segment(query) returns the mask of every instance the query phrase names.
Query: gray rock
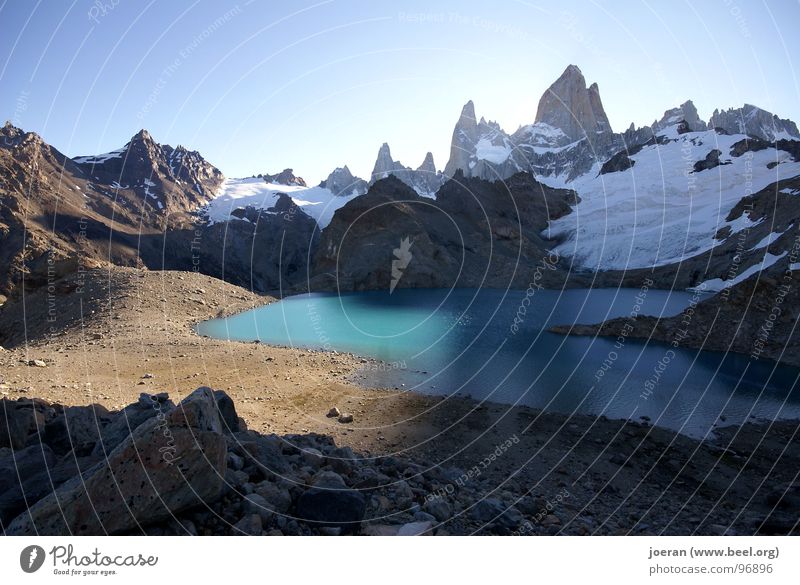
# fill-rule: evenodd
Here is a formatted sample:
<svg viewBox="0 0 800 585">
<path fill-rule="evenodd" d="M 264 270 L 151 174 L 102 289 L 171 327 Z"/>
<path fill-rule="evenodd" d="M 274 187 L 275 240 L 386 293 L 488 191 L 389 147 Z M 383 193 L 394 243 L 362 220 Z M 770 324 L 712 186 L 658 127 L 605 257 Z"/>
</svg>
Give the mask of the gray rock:
<svg viewBox="0 0 800 585">
<path fill-rule="evenodd" d="M 4 399 L 0 401 L 0 448 L 8 448 L 19 449 L 25 446 L 30 429 L 30 421 L 28 416 L 19 408 L 17 403 Z"/>
<path fill-rule="evenodd" d="M 274 514 L 272 505 L 268 503 L 266 499 L 257 493 L 252 493 L 245 496 L 243 500 L 243 505 L 244 511 L 248 514 L 256 514 L 260 516 L 263 523 L 266 524 L 271 520 Z"/>
<path fill-rule="evenodd" d="M 524 520 L 519 511 L 512 507 L 507 507 L 501 500 L 494 498 L 484 498 L 476 503 L 470 511 L 470 516 L 475 520 L 485 525 L 497 525 L 507 529 L 514 529 Z"/>
<path fill-rule="evenodd" d="M 342 475 L 349 476 L 353 471 L 356 458 L 352 450 L 348 447 L 334 448 L 329 452 L 325 460 L 325 463 L 330 466 L 333 471 Z"/>
<path fill-rule="evenodd" d="M 432 523 L 428 521 L 422 522 L 413 522 L 402 525 L 397 532 L 397 536 L 417 536 L 429 533 L 432 527 Z"/>
<path fill-rule="evenodd" d="M 59 487 L 56 492 L 39 501 L 26 513 L 16 518 L 7 528 L 8 535 L 114 534 L 170 518 L 179 512 L 202 502 L 212 502 L 221 495 L 225 470 L 226 443 L 212 392 L 207 388 L 200 388 L 188 397 L 162 421 L 152 418 L 136 429 L 130 437 L 111 452 L 106 459 Z"/>
<path fill-rule="evenodd" d="M 449 503 L 442 498 L 434 498 L 427 500 L 423 506 L 424 511 L 435 517 L 439 522 L 443 522 L 449 519 L 452 515 L 452 509 Z"/>
<path fill-rule="evenodd" d="M 86 455 L 93 450 L 101 435 L 103 429 L 110 419 L 110 414 L 106 408 L 101 405 L 95 404 L 88 407 L 70 407 L 64 408 L 63 413 L 47 423 L 44 428 L 44 441 L 53 448 L 56 453 L 62 454 L 72 450 L 78 452 L 85 451 Z"/>
<path fill-rule="evenodd" d="M 254 493 L 262 497 L 270 508 L 276 512 L 281 513 L 286 513 L 291 506 L 292 500 L 289 490 L 270 481 L 263 481 L 255 486 Z"/>
<path fill-rule="evenodd" d="M 301 452 L 301 456 L 305 464 L 315 469 L 317 469 L 322 466 L 325 460 L 324 456 L 318 449 L 312 448 L 304 448 Z"/>
<path fill-rule="evenodd" d="M 257 536 L 261 534 L 263 526 L 261 516 L 258 514 L 248 514 L 235 524 L 233 528 L 234 534 L 241 535 Z"/>
</svg>

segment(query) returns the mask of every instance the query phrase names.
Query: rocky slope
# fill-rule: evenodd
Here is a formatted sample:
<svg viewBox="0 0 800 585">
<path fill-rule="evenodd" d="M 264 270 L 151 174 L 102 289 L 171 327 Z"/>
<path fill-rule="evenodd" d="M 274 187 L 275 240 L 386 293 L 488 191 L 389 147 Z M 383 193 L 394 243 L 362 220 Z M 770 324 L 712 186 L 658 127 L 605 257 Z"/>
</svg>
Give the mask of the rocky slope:
<svg viewBox="0 0 800 585">
<path fill-rule="evenodd" d="M 608 445 L 614 453 L 602 467 L 595 458 L 595 472 L 576 485 L 566 468 L 555 492 L 543 495 L 508 476 L 501 490 L 485 493 L 488 471 L 482 463 L 471 469 L 433 465 L 425 459 L 394 456 L 367 457 L 335 444 L 330 437 L 314 434 L 266 435 L 247 429 L 228 394 L 201 386 L 176 406 L 165 393 L 140 395 L 139 400 L 116 412 L 97 405 L 70 407 L 41 400 L 1 400 L 4 444 L 1 448 L 0 526 L 6 536 L 131 534 L 166 535 L 274 535 L 565 534 L 797 534 L 797 486 L 791 484 L 791 471 L 800 456 L 796 443 L 785 443 L 797 427 L 785 422 L 765 429 L 748 425 L 740 429 L 724 429 L 716 442 L 703 444 L 648 428 L 646 424 L 610 423 L 618 429 Z M 640 483 L 636 496 L 615 486 L 642 474 L 659 490 L 654 502 Z M 495 460 L 522 446 L 521 437 L 499 440 L 493 452 Z M 623 529 L 611 509 L 620 501 L 634 524 Z M 592 483 L 599 473 L 613 474 L 621 479 Z M 601 447 L 586 441 L 579 451 L 601 451 Z M 763 478 L 770 476 L 770 487 L 765 489 Z M 716 505 L 723 496 L 729 505 Z"/>
<path fill-rule="evenodd" d="M 639 317 L 635 319 L 615 319 L 594 325 L 559 326 L 550 330 L 556 333 L 579 335 L 622 336 L 663 342 L 673 346 L 742 354 L 753 360 L 763 359 L 800 367 L 800 334 L 796 327 L 800 312 L 798 293 L 800 289 L 800 244 L 796 244 L 790 258 L 794 261 L 783 270 L 771 270 L 769 275 L 758 274 L 706 300 L 695 303 L 679 315 L 667 318 Z"/>
</svg>

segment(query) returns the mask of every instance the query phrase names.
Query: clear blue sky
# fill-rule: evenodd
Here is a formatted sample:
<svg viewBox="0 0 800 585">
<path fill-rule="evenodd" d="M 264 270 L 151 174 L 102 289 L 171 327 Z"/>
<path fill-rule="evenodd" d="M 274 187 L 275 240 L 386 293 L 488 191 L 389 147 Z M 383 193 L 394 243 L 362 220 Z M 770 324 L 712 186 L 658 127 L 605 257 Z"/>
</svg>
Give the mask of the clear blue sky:
<svg viewBox="0 0 800 585">
<path fill-rule="evenodd" d="M 368 176 L 381 142 L 389 142 L 394 158 L 416 167 L 430 149 L 439 168 L 445 165 L 452 129 L 464 102 L 473 98 L 478 115 L 496 120 L 508 131 L 533 120 L 540 95 L 570 62 L 580 66 L 589 83 L 596 81 L 614 130 L 650 123 L 670 107 L 692 98 L 705 120 L 716 107 L 740 106 L 746 101 L 800 122 L 800 92 L 795 64 L 800 56 L 800 3 L 793 1 L 710 0 L 703 2 L 514 2 L 404 2 L 346 1 L 302 2 L 77 0 L 73 2 L 0 0 L 0 117 L 36 133 L 70 156 L 103 152 L 120 147 L 142 126 L 160 142 L 194 147 L 230 177 L 291 168 L 310 181 L 319 181 L 334 167 L 347 163 L 355 174 Z"/>
</svg>

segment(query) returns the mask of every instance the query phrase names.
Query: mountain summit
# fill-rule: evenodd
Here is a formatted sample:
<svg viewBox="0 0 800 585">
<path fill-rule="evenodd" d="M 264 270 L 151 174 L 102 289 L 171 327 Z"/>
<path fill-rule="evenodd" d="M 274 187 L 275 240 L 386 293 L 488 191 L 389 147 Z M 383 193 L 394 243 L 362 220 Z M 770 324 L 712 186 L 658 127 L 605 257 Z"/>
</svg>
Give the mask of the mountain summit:
<svg viewBox="0 0 800 585">
<path fill-rule="evenodd" d="M 598 87 L 596 83 L 587 88 L 585 78 L 577 66 L 569 65 L 562 74 L 545 92 L 539 102 L 535 123 L 545 123 L 560 130 L 573 141 L 610 131 L 610 125 L 602 105 Z"/>
</svg>

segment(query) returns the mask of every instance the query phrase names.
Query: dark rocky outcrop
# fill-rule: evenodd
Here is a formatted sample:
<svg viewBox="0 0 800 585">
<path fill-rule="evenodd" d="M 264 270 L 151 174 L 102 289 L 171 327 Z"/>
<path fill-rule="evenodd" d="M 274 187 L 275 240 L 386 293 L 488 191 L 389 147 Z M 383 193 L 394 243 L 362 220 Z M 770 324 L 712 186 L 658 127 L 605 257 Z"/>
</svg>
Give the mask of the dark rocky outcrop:
<svg viewBox="0 0 800 585">
<path fill-rule="evenodd" d="M 270 174 L 265 174 L 261 177 L 268 183 L 271 183 L 289 186 L 300 186 L 304 187 L 307 186 L 305 181 L 302 177 L 298 177 L 293 173 L 293 169 L 287 168 L 280 172 L 272 175 Z"/>
<path fill-rule="evenodd" d="M 440 189 L 435 200 L 419 196 L 394 176 L 375 183 L 366 195 L 352 201 L 337 211 L 331 223 L 323 232 L 314 262 L 313 288 L 337 287 L 341 290 L 360 290 L 427 287 L 527 287 L 537 270 L 548 283 L 563 282 L 566 275 L 556 267 L 541 269 L 542 263 L 548 263 L 550 245 L 541 235 L 549 220 L 571 212 L 570 204 L 576 201 L 574 192 L 549 188 L 535 181 L 528 174 L 520 173 L 503 182 L 468 179 L 458 174 Z"/>
<path fill-rule="evenodd" d="M 723 164 L 731 164 L 728 162 L 720 162 L 721 151 L 717 149 L 713 149 L 708 153 L 704 159 L 696 162 L 693 167 L 693 171 L 696 173 L 706 170 L 712 169 Z"/>
<path fill-rule="evenodd" d="M 634 166 L 635 161 L 629 157 L 629 153 L 626 151 L 620 151 L 603 164 L 599 172 L 601 174 L 605 174 L 624 171 Z"/>
<path fill-rule="evenodd" d="M 793 326 L 800 316 L 800 304 L 797 300 L 796 282 L 800 277 L 800 270 L 774 277 L 761 275 L 752 277 L 688 309 L 678 316 L 666 318 L 640 317 L 633 321 L 626 318 L 613 319 L 596 325 L 557 326 L 550 330 L 556 333 L 576 335 L 624 336 L 663 342 L 683 347 L 748 355 L 754 360 L 763 359 L 782 362 L 788 365 L 800 366 L 800 335 Z"/>
</svg>

